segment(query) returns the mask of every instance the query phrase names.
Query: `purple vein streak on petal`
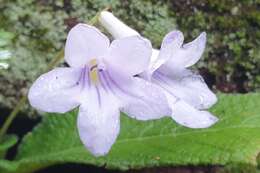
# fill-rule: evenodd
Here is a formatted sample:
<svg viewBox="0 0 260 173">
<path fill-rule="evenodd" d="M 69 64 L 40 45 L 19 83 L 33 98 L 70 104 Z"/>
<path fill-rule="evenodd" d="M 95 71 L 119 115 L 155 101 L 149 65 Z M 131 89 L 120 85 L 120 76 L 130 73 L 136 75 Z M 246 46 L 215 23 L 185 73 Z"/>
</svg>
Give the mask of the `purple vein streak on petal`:
<svg viewBox="0 0 260 173">
<path fill-rule="evenodd" d="M 199 75 L 193 74 L 192 72 L 188 72 L 190 73 L 186 75 L 177 79 L 174 80 L 178 80 L 176 81 L 181 82 L 187 78 L 191 78 L 193 80 L 199 80 L 203 83 L 205 83 L 204 79 Z M 155 72 L 161 75 L 159 76 L 164 76 L 162 77 L 167 78 L 162 72 L 158 71 Z"/>
<path fill-rule="evenodd" d="M 88 89 L 90 87 L 91 83 L 90 84 L 91 80 L 90 82 L 89 71 L 89 69 L 86 65 L 83 70 L 84 70 L 83 77 L 83 88 L 85 88 L 86 83 L 86 79 L 87 77 L 87 81 Z M 86 73 L 87 71 L 87 75 L 86 77 Z"/>
<path fill-rule="evenodd" d="M 146 104 L 148 104 L 146 103 L 150 101 L 145 101 L 147 100 L 143 98 L 135 95 L 136 94 L 131 93 L 128 91 L 126 91 L 117 84 L 113 79 L 109 73 L 110 72 L 107 72 L 105 78 L 108 80 L 105 80 L 109 83 L 110 80 L 112 84 L 113 85 L 123 93 L 128 95 L 136 99 L 138 99 Z M 110 88 L 112 88 L 111 86 Z M 152 108 L 153 110 L 153 107 Z"/>
<path fill-rule="evenodd" d="M 103 72 L 104 74 L 104 70 L 100 70 L 98 74 L 98 78 L 99 77 L 102 88 L 104 88 L 104 90 L 108 93 L 110 88 L 105 80 L 104 76 Z"/>
<path fill-rule="evenodd" d="M 97 94 L 98 100 L 99 108 L 101 108 L 102 102 L 101 103 L 101 98 L 100 91 L 97 85 L 95 85 L 95 87 Z"/>
<path fill-rule="evenodd" d="M 82 80 L 83 82 L 81 86 L 81 91 L 84 87 L 84 84 L 85 72 L 86 71 L 85 66 L 81 71 L 80 77 L 79 78 L 77 82 L 77 84 L 80 84 Z"/>
<path fill-rule="evenodd" d="M 107 81 L 109 82 L 110 80 L 112 84 L 113 85 L 121 91 L 121 92 L 129 95 L 136 98 L 140 98 L 136 96 L 128 91 L 126 91 L 117 84 L 113 79 L 109 73 L 108 71 L 105 76 L 107 77 Z"/>
<path fill-rule="evenodd" d="M 164 79 L 162 78 L 166 76 L 161 73 L 156 72 L 156 73 L 153 74 L 155 75 L 154 78 L 159 81 L 158 85 L 164 89 L 170 94 L 176 98 L 177 98 L 176 102 L 180 100 L 180 98 L 178 97 L 171 91 L 167 88 L 160 84 L 161 83 L 166 83 L 164 84 L 169 85 L 169 83 Z"/>
<path fill-rule="evenodd" d="M 104 79 L 105 84 L 104 82 L 104 87 L 105 85 L 109 88 L 107 89 L 110 89 L 113 94 L 116 95 L 114 89 L 113 91 L 112 87 L 109 82 L 108 77 L 107 77 L 105 72 L 102 72 L 101 75 L 101 80 L 102 82 Z M 103 79 L 103 80 L 102 80 L 102 79 Z"/>
</svg>

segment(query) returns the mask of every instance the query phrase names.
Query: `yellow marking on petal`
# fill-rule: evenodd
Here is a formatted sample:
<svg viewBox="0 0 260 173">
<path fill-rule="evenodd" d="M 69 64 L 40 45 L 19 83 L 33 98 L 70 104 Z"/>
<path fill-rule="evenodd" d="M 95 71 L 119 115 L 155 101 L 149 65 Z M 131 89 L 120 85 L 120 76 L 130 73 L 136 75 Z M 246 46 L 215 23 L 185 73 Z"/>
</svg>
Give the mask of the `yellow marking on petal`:
<svg viewBox="0 0 260 173">
<path fill-rule="evenodd" d="M 91 66 L 90 71 L 90 79 L 94 84 L 98 84 L 99 82 L 98 70 L 97 65 L 97 60 L 96 59 L 92 59 L 89 64 L 90 64 L 90 68 Z"/>
</svg>

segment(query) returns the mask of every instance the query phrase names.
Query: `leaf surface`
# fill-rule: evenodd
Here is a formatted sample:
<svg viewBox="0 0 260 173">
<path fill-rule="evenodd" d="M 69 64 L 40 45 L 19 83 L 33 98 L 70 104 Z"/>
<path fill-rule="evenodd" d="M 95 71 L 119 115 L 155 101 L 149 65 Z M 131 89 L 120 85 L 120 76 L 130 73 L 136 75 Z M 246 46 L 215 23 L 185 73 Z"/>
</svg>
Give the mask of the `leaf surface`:
<svg viewBox="0 0 260 173">
<path fill-rule="evenodd" d="M 218 103 L 210 111 L 220 118 L 219 122 L 210 128 L 206 129 L 190 129 L 177 125 L 174 121 L 169 118 L 165 118 L 158 120 L 144 122 L 131 119 L 124 115 L 121 118 L 121 131 L 119 137 L 108 155 L 104 157 L 95 158 L 87 151 L 81 143 L 78 136 L 76 126 L 76 119 L 77 115 L 76 111 L 68 113 L 65 115 L 56 115 L 50 114 L 43 118 L 42 122 L 30 133 L 25 136 L 19 148 L 19 151 L 15 161 L 0 161 L 0 168 L 5 171 L 14 172 L 25 173 L 40 169 L 50 165 L 61 163 L 82 163 L 105 167 L 125 170 L 133 168 L 137 168 L 161 166 L 196 165 L 204 165 L 208 164 L 213 165 L 242 164 L 257 166 L 257 158 L 260 148 L 260 94 L 253 93 L 244 95 L 228 95 L 220 94 Z"/>
<path fill-rule="evenodd" d="M 18 139 L 19 138 L 15 135 L 8 135 L 4 137 L 2 141 L 0 141 L 0 159 L 4 157 L 6 153 L 6 151 L 17 143 Z"/>
</svg>

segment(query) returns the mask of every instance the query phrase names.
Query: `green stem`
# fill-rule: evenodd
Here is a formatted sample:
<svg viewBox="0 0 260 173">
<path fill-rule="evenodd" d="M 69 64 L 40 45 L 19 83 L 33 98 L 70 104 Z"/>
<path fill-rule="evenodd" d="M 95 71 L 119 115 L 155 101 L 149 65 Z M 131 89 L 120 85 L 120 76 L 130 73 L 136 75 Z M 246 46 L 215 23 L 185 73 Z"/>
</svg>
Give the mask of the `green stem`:
<svg viewBox="0 0 260 173">
<path fill-rule="evenodd" d="M 10 114 L 4 123 L 3 126 L 0 131 L 0 143 L 3 138 L 6 132 L 11 124 L 13 120 L 16 116 L 19 111 L 26 101 L 27 100 L 27 96 L 25 95 L 23 96 L 21 97 L 23 98 L 21 98 L 16 106 Z"/>
<path fill-rule="evenodd" d="M 20 110 L 26 102 L 27 100 L 27 94 L 23 95 L 21 99 L 18 102 L 16 106 L 12 111 L 5 121 L 0 131 L 0 143 L 6 133 L 12 122 L 17 115 Z M 51 69 L 57 65 L 61 60 L 62 58 L 63 60 L 63 54 L 64 56 L 63 50 L 59 52 L 55 58 L 51 61 L 47 67 L 47 68 L 46 72 L 47 71 Z"/>
<path fill-rule="evenodd" d="M 0 130 L 0 143 L 6 133 L 12 122 L 17 115 L 20 110 L 26 102 L 27 100 L 27 94 L 26 94 L 22 96 L 22 97 L 18 102 L 16 106 L 13 110 L 9 115 L 5 121 L 1 129 Z M 58 52 L 56 57 L 49 63 L 47 68 L 46 71 L 48 71 L 53 68 L 63 59 L 64 55 L 64 51 L 62 50 L 59 52 Z M 90 25 L 94 25 L 97 22 L 100 15 L 101 11 L 100 11 L 92 18 L 88 24 Z M 102 11 L 110 9 L 108 8 L 110 7 L 106 7 L 106 8 L 102 10 Z"/>
</svg>

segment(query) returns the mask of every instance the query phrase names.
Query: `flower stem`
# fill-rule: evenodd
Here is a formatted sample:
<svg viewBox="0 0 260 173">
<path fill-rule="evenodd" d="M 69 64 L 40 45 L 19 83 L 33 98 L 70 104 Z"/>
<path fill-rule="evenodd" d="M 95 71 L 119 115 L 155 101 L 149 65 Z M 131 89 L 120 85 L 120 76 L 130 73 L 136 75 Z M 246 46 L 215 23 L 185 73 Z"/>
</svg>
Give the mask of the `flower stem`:
<svg viewBox="0 0 260 173">
<path fill-rule="evenodd" d="M 14 109 L 12 111 L 7 118 L 4 123 L 1 129 L 0 130 L 0 143 L 1 141 L 5 135 L 12 122 L 17 115 L 20 110 L 27 101 L 27 94 L 24 94 L 18 102 Z M 62 50 L 58 52 L 56 57 L 48 64 L 46 71 L 48 71 L 53 68 L 63 59 L 64 55 L 64 50 Z M 97 22 L 100 15 L 101 11 L 100 11 L 90 20 L 88 24 L 90 25 L 94 25 Z M 102 10 L 102 11 L 107 10 L 111 7 L 107 7 Z"/>
<path fill-rule="evenodd" d="M 6 133 L 12 122 L 17 115 L 20 110 L 26 102 L 27 100 L 27 94 L 26 94 L 21 97 L 21 98 L 18 102 L 16 106 L 12 111 L 5 121 L 0 131 L 0 143 Z M 47 67 L 47 71 L 51 69 L 57 65 L 63 58 L 64 55 L 63 50 L 59 52 L 58 52 L 57 56 L 51 61 Z"/>
</svg>

